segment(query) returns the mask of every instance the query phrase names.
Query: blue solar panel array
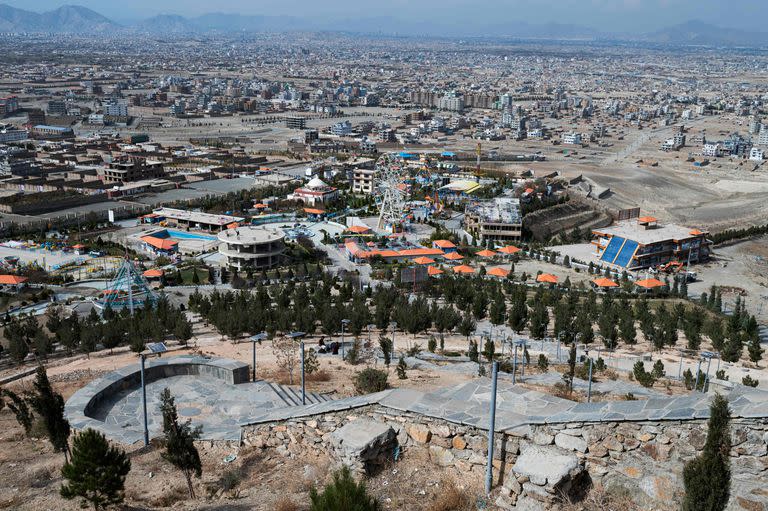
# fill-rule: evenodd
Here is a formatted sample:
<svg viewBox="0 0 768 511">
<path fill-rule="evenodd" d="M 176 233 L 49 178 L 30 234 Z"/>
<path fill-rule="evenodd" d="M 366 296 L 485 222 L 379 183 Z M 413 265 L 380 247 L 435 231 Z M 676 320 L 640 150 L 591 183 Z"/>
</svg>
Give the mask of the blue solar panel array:
<svg viewBox="0 0 768 511">
<path fill-rule="evenodd" d="M 618 254 L 620 249 L 625 241 L 623 237 L 613 236 L 610 241 L 608 245 L 604 251 L 602 255 L 601 260 L 608 263 L 612 263 Z"/>
<path fill-rule="evenodd" d="M 638 247 L 638 243 L 634 241 L 630 240 L 626 240 L 617 257 L 613 263 L 617 265 L 623 267 L 627 267 L 630 263 L 634 254 Z"/>
</svg>

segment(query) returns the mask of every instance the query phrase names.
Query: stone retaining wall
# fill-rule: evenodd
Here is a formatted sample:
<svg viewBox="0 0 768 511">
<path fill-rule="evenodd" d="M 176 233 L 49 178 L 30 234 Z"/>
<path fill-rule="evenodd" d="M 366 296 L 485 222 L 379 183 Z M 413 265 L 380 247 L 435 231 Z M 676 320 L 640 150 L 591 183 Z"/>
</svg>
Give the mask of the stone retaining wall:
<svg viewBox="0 0 768 511">
<path fill-rule="evenodd" d="M 682 421 L 612 422 L 532 425 L 496 435 L 494 443 L 494 483 L 497 487 L 496 505 L 503 509 L 557 509 L 557 503 L 563 494 L 577 497 L 590 482 L 628 495 L 645 509 L 678 509 L 683 488 L 682 471 L 685 462 L 694 457 L 703 447 L 706 436 L 706 420 Z M 332 433 L 354 420 L 370 420 L 388 425 L 396 431 L 399 448 L 397 454 L 407 456 L 409 451 L 417 449 L 427 452 L 434 463 L 461 476 L 470 474 L 482 481 L 485 473 L 487 449 L 487 433 L 479 428 L 461 425 L 408 412 L 401 412 L 378 405 L 370 405 L 352 410 L 243 427 L 243 445 L 273 449 L 287 457 L 309 450 L 339 460 L 333 449 Z M 768 475 L 768 419 L 735 419 L 732 424 L 733 448 L 731 452 L 733 481 L 729 510 L 768 511 L 768 491 L 757 484 Z"/>
</svg>

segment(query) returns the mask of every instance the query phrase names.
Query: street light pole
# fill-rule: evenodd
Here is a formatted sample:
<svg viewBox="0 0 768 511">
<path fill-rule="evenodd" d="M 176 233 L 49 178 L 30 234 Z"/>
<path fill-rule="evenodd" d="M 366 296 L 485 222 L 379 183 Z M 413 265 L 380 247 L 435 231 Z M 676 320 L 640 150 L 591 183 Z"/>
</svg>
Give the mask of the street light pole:
<svg viewBox="0 0 768 511">
<path fill-rule="evenodd" d="M 305 376 L 305 344 L 303 340 L 300 343 L 301 370 L 301 381 L 302 401 L 302 405 L 306 404 Z"/>
<path fill-rule="evenodd" d="M 498 362 L 494 361 L 492 365 L 491 397 L 490 408 L 490 417 L 488 433 L 488 456 L 486 470 L 485 490 L 486 494 L 490 494 L 492 483 L 493 467 L 492 460 L 493 462 L 495 427 L 496 399 L 497 389 L 498 367 Z"/>
<path fill-rule="evenodd" d="M 593 360 L 591 356 L 590 358 L 587 351 L 587 355 L 589 359 L 589 367 L 588 386 L 588 390 L 587 403 L 591 402 L 592 377 L 593 371 Z"/>
<path fill-rule="evenodd" d="M 144 445 L 148 447 L 149 441 L 148 425 L 147 412 L 146 391 L 145 376 L 145 355 L 140 353 L 141 367 L 141 379 L 142 397 L 143 419 L 143 425 L 144 429 L 143 433 L 144 437 Z"/>
</svg>

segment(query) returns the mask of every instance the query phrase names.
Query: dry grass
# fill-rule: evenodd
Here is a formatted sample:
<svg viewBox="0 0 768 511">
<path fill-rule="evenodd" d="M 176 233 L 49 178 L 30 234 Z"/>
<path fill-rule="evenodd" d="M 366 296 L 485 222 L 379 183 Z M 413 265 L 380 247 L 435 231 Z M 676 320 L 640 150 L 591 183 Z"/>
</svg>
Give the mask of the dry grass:
<svg viewBox="0 0 768 511">
<path fill-rule="evenodd" d="M 311 382 L 329 382 L 332 378 L 330 373 L 323 369 L 306 375 L 306 381 Z"/>
<path fill-rule="evenodd" d="M 444 480 L 440 489 L 442 490 L 433 501 L 426 509 L 426 511 L 469 511 L 473 509 L 472 500 L 464 491 L 460 490 L 452 480 Z"/>
<path fill-rule="evenodd" d="M 170 507 L 179 502 L 183 502 L 189 498 L 187 486 L 175 485 L 173 486 L 169 486 L 164 489 L 161 494 L 149 499 L 147 503 L 153 507 Z"/>
<path fill-rule="evenodd" d="M 300 508 L 291 498 L 287 497 L 281 497 L 275 504 L 275 511 L 298 511 Z"/>
<path fill-rule="evenodd" d="M 592 487 L 586 495 L 584 499 L 578 502 L 573 502 L 566 499 L 560 504 L 559 511 L 640 511 L 641 509 L 634 501 L 629 491 L 622 487 L 615 487 L 607 489 L 601 485 L 597 485 Z"/>
</svg>

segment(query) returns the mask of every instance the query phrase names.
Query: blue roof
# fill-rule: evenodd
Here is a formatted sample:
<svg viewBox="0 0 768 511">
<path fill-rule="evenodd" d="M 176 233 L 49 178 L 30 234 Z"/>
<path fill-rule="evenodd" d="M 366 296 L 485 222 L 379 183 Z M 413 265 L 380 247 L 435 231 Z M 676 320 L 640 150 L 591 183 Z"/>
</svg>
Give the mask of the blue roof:
<svg viewBox="0 0 768 511">
<path fill-rule="evenodd" d="M 448 151 L 445 151 L 441 153 L 441 156 L 446 157 L 454 157 L 456 153 Z"/>
<path fill-rule="evenodd" d="M 414 154 L 406 152 L 400 152 L 399 155 L 401 158 L 406 159 L 414 158 L 415 156 Z"/>
</svg>

